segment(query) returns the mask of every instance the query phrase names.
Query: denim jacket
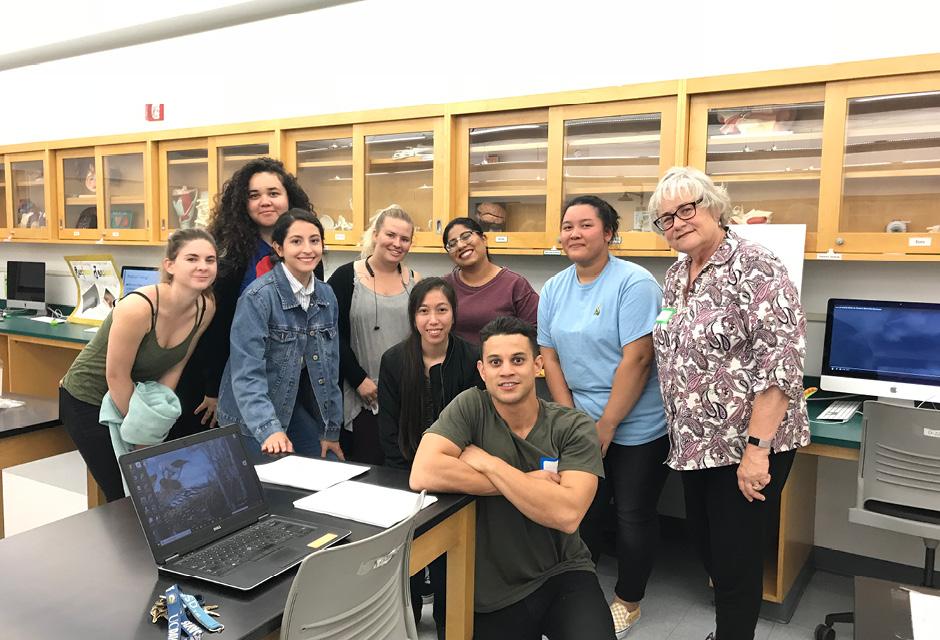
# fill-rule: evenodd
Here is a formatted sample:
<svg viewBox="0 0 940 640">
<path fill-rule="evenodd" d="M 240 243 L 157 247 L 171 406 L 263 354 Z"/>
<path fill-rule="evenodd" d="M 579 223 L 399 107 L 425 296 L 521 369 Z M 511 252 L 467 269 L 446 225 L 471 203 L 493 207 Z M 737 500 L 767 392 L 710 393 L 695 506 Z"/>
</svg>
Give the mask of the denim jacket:
<svg viewBox="0 0 940 640">
<path fill-rule="evenodd" d="M 305 362 L 322 421 L 323 440 L 338 441 L 343 417 L 342 400 L 339 384 L 339 341 L 337 333 L 338 306 L 334 293 L 328 285 L 318 280 L 306 312 L 300 306 L 282 268 L 278 266 L 259 278 L 246 289 L 238 301 L 231 332 L 231 352 L 223 374 L 217 412 L 220 425 L 239 424 L 244 433 L 253 435 L 260 444 L 277 431 L 285 432 L 293 414 L 302 367 Z"/>
</svg>

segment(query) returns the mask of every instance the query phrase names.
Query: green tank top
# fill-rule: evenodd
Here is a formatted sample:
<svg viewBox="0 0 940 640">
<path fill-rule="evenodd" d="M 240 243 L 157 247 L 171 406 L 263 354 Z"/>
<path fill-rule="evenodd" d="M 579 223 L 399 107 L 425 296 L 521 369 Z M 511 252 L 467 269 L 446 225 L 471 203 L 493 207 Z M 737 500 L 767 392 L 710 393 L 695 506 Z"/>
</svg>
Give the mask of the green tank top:
<svg viewBox="0 0 940 640">
<path fill-rule="evenodd" d="M 62 387 L 74 397 L 89 404 L 100 405 L 108 389 L 106 377 L 106 360 L 112 317 L 110 312 L 97 332 L 75 360 L 62 381 Z M 127 295 L 140 295 L 150 304 L 152 312 L 151 328 L 141 341 L 131 371 L 131 380 L 136 383 L 140 382 L 155 381 L 184 358 L 203 318 L 207 306 L 203 297 L 201 308 L 197 299 L 196 320 L 192 330 L 182 342 L 169 348 L 164 348 L 159 345 L 156 334 L 156 325 L 159 308 L 159 284 L 156 288 L 156 307 L 144 293 L 135 291 Z"/>
</svg>

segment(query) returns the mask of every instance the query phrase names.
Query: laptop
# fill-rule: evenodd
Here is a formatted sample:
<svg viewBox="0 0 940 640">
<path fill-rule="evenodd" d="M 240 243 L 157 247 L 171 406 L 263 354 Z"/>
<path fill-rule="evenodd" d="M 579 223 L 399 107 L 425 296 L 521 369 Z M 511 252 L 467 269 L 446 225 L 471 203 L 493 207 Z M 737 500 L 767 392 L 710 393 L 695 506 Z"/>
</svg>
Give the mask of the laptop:
<svg viewBox="0 0 940 640">
<path fill-rule="evenodd" d="M 134 451 L 121 457 L 119 463 L 131 498 L 159 570 L 207 581 L 241 590 L 248 590 L 297 565 L 310 553 L 327 547 L 350 535 L 350 530 L 270 515 L 260 481 L 241 440 L 236 424 Z"/>
</svg>

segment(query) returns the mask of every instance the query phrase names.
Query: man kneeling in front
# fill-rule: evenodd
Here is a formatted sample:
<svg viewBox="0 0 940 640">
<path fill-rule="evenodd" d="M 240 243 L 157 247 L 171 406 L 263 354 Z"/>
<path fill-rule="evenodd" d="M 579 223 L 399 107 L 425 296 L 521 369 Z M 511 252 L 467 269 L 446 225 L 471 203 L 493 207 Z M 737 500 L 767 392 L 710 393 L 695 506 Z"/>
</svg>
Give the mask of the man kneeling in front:
<svg viewBox="0 0 940 640">
<path fill-rule="evenodd" d="M 537 399 L 534 379 L 543 366 L 533 326 L 515 317 L 499 317 L 481 329 L 482 359 L 477 365 L 487 390 L 470 389 L 460 394 L 441 412 L 439 419 L 424 433 L 414 459 L 410 480 L 412 490 L 477 494 L 475 611 L 474 640 L 540 640 L 543 634 L 551 640 L 615 640 L 612 620 L 588 550 L 576 531 L 594 496 L 603 465 L 594 421 L 579 411 Z"/>
</svg>

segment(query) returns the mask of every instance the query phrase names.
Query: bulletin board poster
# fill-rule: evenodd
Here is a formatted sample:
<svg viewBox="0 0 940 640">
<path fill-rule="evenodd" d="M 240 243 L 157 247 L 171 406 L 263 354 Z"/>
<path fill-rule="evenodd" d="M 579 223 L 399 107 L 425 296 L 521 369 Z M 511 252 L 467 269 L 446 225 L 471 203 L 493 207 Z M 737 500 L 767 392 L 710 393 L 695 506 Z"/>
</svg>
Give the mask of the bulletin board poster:
<svg viewBox="0 0 940 640">
<path fill-rule="evenodd" d="M 121 298 L 121 282 L 112 255 L 84 255 L 82 256 L 68 256 L 64 258 L 76 284 L 77 298 L 74 310 L 67 320 L 79 324 L 100 325 L 112 310 L 116 301 Z"/>
</svg>

